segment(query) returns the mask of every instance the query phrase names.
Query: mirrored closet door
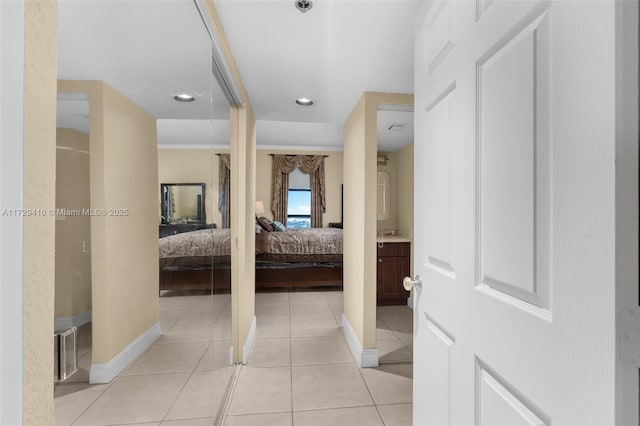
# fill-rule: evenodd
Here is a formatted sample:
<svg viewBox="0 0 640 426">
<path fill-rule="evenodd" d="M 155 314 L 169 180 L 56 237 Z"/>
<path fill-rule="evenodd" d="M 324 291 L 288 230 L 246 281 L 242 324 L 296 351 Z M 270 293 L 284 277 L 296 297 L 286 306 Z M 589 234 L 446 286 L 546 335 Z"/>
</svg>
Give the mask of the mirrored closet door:
<svg viewBox="0 0 640 426">
<path fill-rule="evenodd" d="M 58 370 L 55 374 L 55 424 L 121 424 L 178 420 L 215 423 L 232 373 L 230 190 L 229 105 L 212 73 L 212 41 L 194 1 L 151 2 L 128 0 L 91 2 L 71 1 L 59 3 L 58 64 L 59 83 L 56 206 L 56 344 Z"/>
</svg>

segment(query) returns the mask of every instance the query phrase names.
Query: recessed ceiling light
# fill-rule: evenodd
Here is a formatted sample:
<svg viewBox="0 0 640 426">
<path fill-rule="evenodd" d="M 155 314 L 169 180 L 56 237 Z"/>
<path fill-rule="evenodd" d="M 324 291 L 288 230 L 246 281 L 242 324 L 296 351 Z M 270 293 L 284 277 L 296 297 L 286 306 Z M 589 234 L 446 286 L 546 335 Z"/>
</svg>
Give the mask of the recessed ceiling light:
<svg viewBox="0 0 640 426">
<path fill-rule="evenodd" d="M 314 102 L 311 99 L 302 97 L 304 98 L 300 98 L 295 101 L 298 105 L 305 106 L 309 106 L 313 105 Z"/>
<path fill-rule="evenodd" d="M 191 95 L 184 93 L 180 94 L 178 94 L 174 96 L 174 99 L 179 102 L 189 103 L 195 101 L 195 97 Z"/>
</svg>

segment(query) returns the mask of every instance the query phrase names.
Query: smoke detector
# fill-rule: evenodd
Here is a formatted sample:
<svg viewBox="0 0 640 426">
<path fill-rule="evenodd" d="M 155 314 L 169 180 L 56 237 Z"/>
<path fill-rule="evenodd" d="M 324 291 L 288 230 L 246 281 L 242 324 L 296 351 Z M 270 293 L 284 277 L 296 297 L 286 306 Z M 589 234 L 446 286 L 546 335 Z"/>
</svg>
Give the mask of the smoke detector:
<svg viewBox="0 0 640 426">
<path fill-rule="evenodd" d="M 403 129 L 404 128 L 406 124 L 404 123 L 394 123 L 388 127 L 388 130 L 391 131 L 399 131 Z"/>
<path fill-rule="evenodd" d="M 312 1 L 308 0 L 296 0 L 295 2 L 295 6 L 301 13 L 305 13 L 310 10 L 313 6 L 313 5 Z"/>
</svg>

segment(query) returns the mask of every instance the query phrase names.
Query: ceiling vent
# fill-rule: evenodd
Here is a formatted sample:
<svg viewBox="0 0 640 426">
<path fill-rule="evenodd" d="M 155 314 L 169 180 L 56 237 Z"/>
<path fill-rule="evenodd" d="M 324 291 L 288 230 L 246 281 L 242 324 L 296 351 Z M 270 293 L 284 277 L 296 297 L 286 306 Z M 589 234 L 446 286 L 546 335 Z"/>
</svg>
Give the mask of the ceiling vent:
<svg viewBox="0 0 640 426">
<path fill-rule="evenodd" d="M 308 0 L 296 0 L 295 2 L 295 6 L 301 13 L 305 13 L 310 10 L 313 6 L 313 5 L 312 1 Z"/>
</svg>

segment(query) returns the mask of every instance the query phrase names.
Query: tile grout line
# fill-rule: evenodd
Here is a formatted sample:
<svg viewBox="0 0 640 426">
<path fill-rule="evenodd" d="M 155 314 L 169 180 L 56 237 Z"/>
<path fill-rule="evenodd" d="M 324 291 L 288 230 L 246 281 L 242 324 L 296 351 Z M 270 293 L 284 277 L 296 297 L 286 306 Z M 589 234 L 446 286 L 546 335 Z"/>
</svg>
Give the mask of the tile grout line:
<svg viewBox="0 0 640 426">
<path fill-rule="evenodd" d="M 170 405 L 168 409 L 162 418 L 161 423 L 165 421 L 168 415 L 175 404 L 180 395 L 185 389 L 186 385 L 193 376 L 195 370 L 213 344 L 213 342 L 212 341 L 208 347 L 205 350 L 199 359 L 195 364 L 187 379 L 183 384 Z"/>
<path fill-rule="evenodd" d="M 409 348 L 409 347 L 405 342 L 405 341 L 396 333 L 401 331 L 396 330 L 387 324 L 382 317 L 376 317 L 379 318 L 393 335 L 400 341 L 407 350 L 413 354 L 413 350 Z M 413 339 L 413 329 L 410 334 L 412 335 L 412 341 Z M 403 316 L 397 316 L 401 318 Z"/>
<path fill-rule="evenodd" d="M 108 383 L 106 388 L 105 388 L 103 392 L 100 393 L 97 398 L 88 405 L 86 409 L 81 412 L 71 423 L 69 423 L 70 426 L 76 423 L 80 418 L 83 415 L 105 394 L 117 379 L 121 377 L 121 375 L 119 375 L 111 381 L 113 382 Z M 90 383 L 89 386 L 93 386 Z M 54 400 L 55 402 L 55 397 Z"/>
<path fill-rule="evenodd" d="M 120 377 L 123 377 L 124 372 L 136 361 L 132 361 L 129 365 L 127 365 L 123 371 L 114 378 L 100 394 L 70 423 L 70 426 L 74 424 L 99 400 L 110 388 Z M 92 343 L 91 354 L 93 349 L 93 334 L 92 337 Z M 93 386 L 89 383 L 89 379 L 87 379 L 88 386 Z M 92 334 L 93 332 L 93 324 L 92 326 Z M 55 396 L 54 398 L 54 404 L 55 402 Z"/>
<path fill-rule="evenodd" d="M 376 321 L 380 320 L 387 328 L 392 333 L 394 337 L 400 341 L 405 349 L 406 349 L 412 354 L 412 358 L 411 362 L 413 362 L 413 350 L 409 348 L 409 347 L 400 336 L 397 335 L 395 330 L 388 325 L 384 320 L 382 317 L 376 317 Z M 404 362 L 408 362 L 406 361 L 395 361 L 389 362 L 385 361 L 384 364 L 393 363 Z M 378 340 L 388 340 L 386 339 L 375 339 Z M 413 338 L 413 331 L 412 334 L 412 340 Z"/>
<path fill-rule="evenodd" d="M 223 426 L 226 422 L 232 404 L 240 374 L 243 368 L 243 364 L 234 364 L 232 375 L 229 380 L 225 394 L 215 415 L 214 422 L 214 426 Z"/>
<path fill-rule="evenodd" d="M 383 425 L 386 425 L 378 407 L 378 405 L 366 380 L 362 372 L 362 368 L 356 365 L 356 369 L 357 367 L 362 380 L 364 383 L 370 396 L 372 401 L 380 420 Z"/>
<path fill-rule="evenodd" d="M 291 412 L 290 410 L 291 416 L 291 422 L 292 426 L 293 426 L 294 421 L 293 408 L 294 410 L 293 403 L 293 362 L 292 347 L 293 341 L 292 343 L 291 322 L 291 294 L 289 291 L 288 295 L 289 303 L 289 356 L 290 378 L 290 394 Z"/>
<path fill-rule="evenodd" d="M 106 384 L 107 385 L 105 389 L 74 419 L 68 425 L 72 425 L 76 423 L 101 397 L 103 397 L 106 392 L 111 388 L 114 383 L 122 377 L 138 377 L 144 375 L 136 375 L 124 376 L 124 374 L 140 357 L 138 358 L 125 367 L 122 372 L 117 375 L 110 383 Z M 175 372 L 173 373 L 166 373 L 146 374 L 149 375 L 173 374 L 185 373 L 183 372 Z M 157 340 L 150 348 L 145 351 L 145 353 L 157 344 Z M 86 354 L 92 352 L 93 347 L 83 355 L 88 355 Z M 92 385 L 87 381 L 89 387 L 96 385 Z M 182 388 L 178 394 L 179 395 L 182 390 Z M 75 383 L 80 383 L 79 381 Z M 98 386 L 101 384 L 97 384 Z M 173 402 L 172 404 L 171 406 L 173 406 Z M 171 408 L 170 406 L 169 412 Z M 164 419 L 160 422 L 164 421 Z M 93 338 L 92 341 L 93 344 Z M 55 396 L 54 399 L 55 402 Z M 206 354 L 206 349 L 205 352 Z M 204 357 L 204 352 L 203 355 Z M 186 381 L 185 384 L 186 386 Z M 174 402 L 175 404 L 175 399 Z M 168 415 L 168 410 L 167 413 Z M 166 418 L 166 413 L 165 416 Z"/>
<path fill-rule="evenodd" d="M 199 359 L 195 364 L 193 368 L 188 377 L 176 395 L 162 419 L 161 424 L 165 421 L 168 415 L 175 404 L 180 395 L 184 390 L 186 386 L 189 381 L 193 376 L 197 367 L 205 356 L 207 351 L 211 350 L 213 355 L 213 350 L 212 348 L 214 341 L 212 340 L 202 354 Z M 214 311 L 213 306 L 213 295 L 214 294 L 210 295 L 211 301 L 211 310 Z M 182 342 L 185 343 L 202 343 L 200 342 Z M 191 308 L 198 302 L 195 300 Z M 214 317 L 214 324 L 217 318 L 218 317 Z M 164 344 L 170 344 L 169 342 Z M 180 321 L 178 320 L 176 324 Z"/>
</svg>

